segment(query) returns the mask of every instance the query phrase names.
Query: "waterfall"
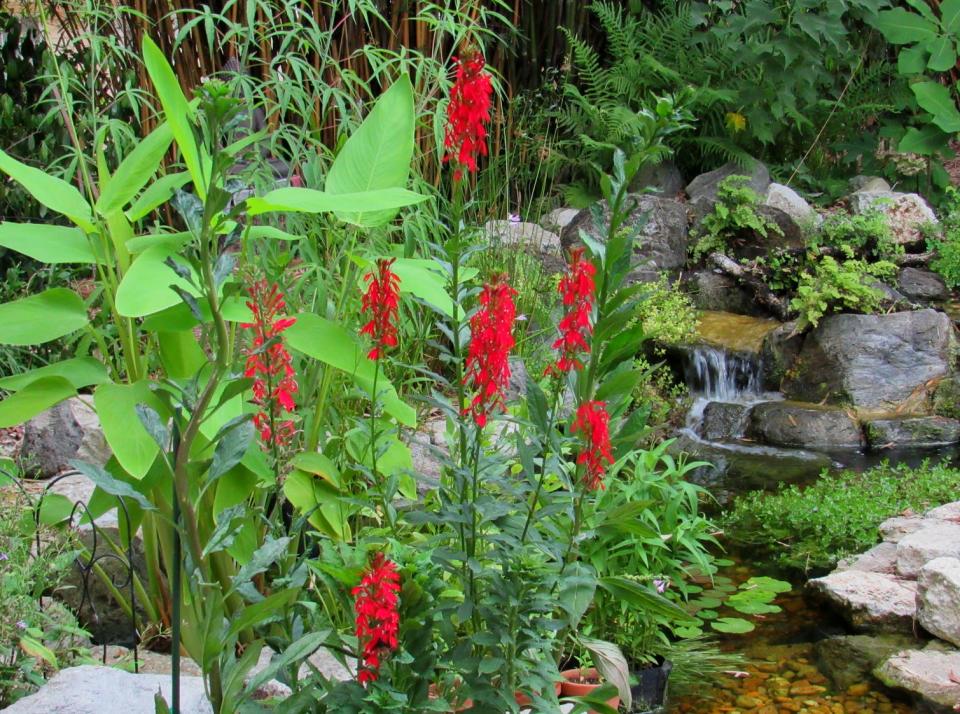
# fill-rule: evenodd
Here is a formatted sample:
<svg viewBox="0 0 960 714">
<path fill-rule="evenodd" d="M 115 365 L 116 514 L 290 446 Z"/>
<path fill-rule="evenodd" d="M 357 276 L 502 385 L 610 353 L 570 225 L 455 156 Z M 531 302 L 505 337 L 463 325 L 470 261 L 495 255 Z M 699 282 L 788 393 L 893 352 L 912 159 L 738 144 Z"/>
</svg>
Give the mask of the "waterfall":
<svg viewBox="0 0 960 714">
<path fill-rule="evenodd" d="M 708 401 L 739 403 L 746 401 L 755 401 L 761 393 L 760 365 L 758 359 L 748 357 L 744 355 L 705 345 L 698 345 L 690 348 L 686 353 L 684 368 L 686 382 L 692 392 Z"/>
</svg>

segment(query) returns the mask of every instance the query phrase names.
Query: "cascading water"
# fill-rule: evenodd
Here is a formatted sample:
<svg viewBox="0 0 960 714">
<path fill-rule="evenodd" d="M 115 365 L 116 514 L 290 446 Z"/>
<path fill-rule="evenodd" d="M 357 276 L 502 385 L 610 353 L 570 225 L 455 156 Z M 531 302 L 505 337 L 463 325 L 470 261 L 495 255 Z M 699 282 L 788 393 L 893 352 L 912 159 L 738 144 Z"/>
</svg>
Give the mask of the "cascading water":
<svg viewBox="0 0 960 714">
<path fill-rule="evenodd" d="M 690 348 L 687 353 L 684 368 L 687 385 L 693 393 L 710 401 L 740 403 L 748 399 L 754 402 L 761 392 L 760 366 L 759 360 L 706 345 L 698 345 Z"/>
</svg>

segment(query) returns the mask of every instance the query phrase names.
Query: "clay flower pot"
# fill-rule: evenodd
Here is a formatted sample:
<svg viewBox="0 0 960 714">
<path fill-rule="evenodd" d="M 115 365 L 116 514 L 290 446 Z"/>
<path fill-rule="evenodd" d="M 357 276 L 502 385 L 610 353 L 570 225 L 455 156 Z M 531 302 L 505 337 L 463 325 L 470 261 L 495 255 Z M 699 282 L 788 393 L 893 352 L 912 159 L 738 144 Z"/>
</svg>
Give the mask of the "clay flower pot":
<svg viewBox="0 0 960 714">
<path fill-rule="evenodd" d="M 601 677 L 595 668 L 577 668 L 560 672 L 563 679 L 561 686 L 561 695 L 566 696 L 583 696 L 600 687 L 603 682 Z M 614 696 L 605 702 L 615 710 L 620 705 L 620 696 Z M 589 714 L 597 714 L 592 709 Z"/>
</svg>

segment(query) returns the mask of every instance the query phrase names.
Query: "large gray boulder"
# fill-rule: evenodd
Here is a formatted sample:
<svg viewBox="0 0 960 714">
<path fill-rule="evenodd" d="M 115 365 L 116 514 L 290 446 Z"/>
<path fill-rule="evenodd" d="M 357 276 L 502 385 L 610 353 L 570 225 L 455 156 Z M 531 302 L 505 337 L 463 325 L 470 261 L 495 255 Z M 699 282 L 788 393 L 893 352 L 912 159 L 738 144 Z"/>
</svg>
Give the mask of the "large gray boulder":
<svg viewBox="0 0 960 714">
<path fill-rule="evenodd" d="M 111 453 L 89 396 L 80 396 L 66 400 L 39 414 L 25 424 L 23 442 L 20 454 L 25 474 L 33 477 L 47 479 L 70 469 L 70 461 L 75 459 L 103 466 L 109 458 Z"/>
<path fill-rule="evenodd" d="M 500 246 L 524 251 L 540 258 L 546 271 L 551 273 L 564 271 L 565 265 L 559 236 L 537 224 L 504 220 L 493 220 L 487 222 L 484 227 L 487 238 L 493 246 Z"/>
<path fill-rule="evenodd" d="M 642 167 L 631 183 L 631 190 L 642 192 L 650 192 L 655 195 L 667 198 L 674 198 L 684 190 L 685 184 L 683 177 L 674 162 L 669 159 L 658 164 L 647 164 Z"/>
<path fill-rule="evenodd" d="M 802 228 L 819 225 L 823 219 L 810 205 L 807 201 L 795 191 L 787 186 L 772 182 L 768 187 L 765 196 L 764 204 L 782 211 L 788 215 Z"/>
<path fill-rule="evenodd" d="M 878 573 L 892 575 L 896 575 L 897 548 L 895 543 L 887 542 L 881 542 L 869 550 L 859 555 L 846 558 L 838 562 L 836 570 L 840 571 L 847 570 Z"/>
<path fill-rule="evenodd" d="M 960 671 L 960 650 L 947 650 L 929 646 L 922 650 L 913 649 L 902 651 L 890 657 L 873 671 L 875 676 L 887 686 L 908 691 L 920 698 L 927 707 L 942 707 L 946 710 L 952 710 L 960 701 L 960 685 L 955 680 Z"/>
<path fill-rule="evenodd" d="M 156 714 L 154 696 L 158 691 L 169 705 L 171 701 L 171 679 L 169 675 L 135 674 L 108 667 L 84 665 L 62 670 L 55 675 L 36 693 L 20 700 L 3 711 L 7 714 Z M 212 714 L 213 710 L 206 697 L 202 677 L 180 676 L 180 710 L 182 714 Z"/>
<path fill-rule="evenodd" d="M 921 569 L 918 577 L 917 608 L 917 618 L 920 625 L 930 633 L 957 646 L 960 646 L 960 558 L 943 557 L 927 562 Z"/>
<path fill-rule="evenodd" d="M 906 297 L 912 300 L 927 301 L 937 301 L 947 299 L 949 292 L 942 278 L 933 272 L 913 267 L 906 267 L 901 269 L 898 278 L 899 291 Z"/>
<path fill-rule="evenodd" d="M 581 209 L 566 207 L 560 207 L 551 211 L 541 219 L 540 226 L 546 230 L 559 235 L 562 231 L 577 215 Z"/>
<path fill-rule="evenodd" d="M 856 570 L 833 571 L 826 576 L 808 581 L 807 586 L 812 592 L 836 607 L 856 630 L 912 633 L 917 587 L 915 582 L 905 580 L 886 574 Z"/>
<path fill-rule="evenodd" d="M 930 447 L 956 444 L 960 439 L 960 421 L 937 416 L 923 416 L 921 417 L 903 417 L 873 420 L 867 423 L 865 431 L 870 448 L 875 451 L 900 447 Z"/>
<path fill-rule="evenodd" d="M 810 448 L 860 448 L 862 441 L 862 433 L 858 422 L 842 409 L 822 407 L 818 405 L 792 402 L 766 402 L 756 406 L 751 410 L 748 432 L 750 436 L 767 444 L 779 446 Z"/>
<path fill-rule="evenodd" d="M 931 309 L 880 315 L 841 314 L 827 317 L 805 337 L 803 347 L 783 388 L 788 398 L 813 402 L 824 401 L 874 409 L 891 409 L 912 398 L 924 401 L 928 384 L 950 374 L 955 340 L 953 327 L 948 315 Z"/>
<path fill-rule="evenodd" d="M 674 200 L 639 194 L 631 194 L 627 201 L 635 201 L 635 206 L 626 220 L 623 228 L 630 229 L 642 225 L 634 246 L 633 264 L 635 268 L 633 275 L 633 280 L 644 280 L 655 279 L 660 272 L 677 270 L 685 265 L 688 248 L 688 219 L 685 206 Z M 581 230 L 595 240 L 605 243 L 610 212 L 607 203 L 601 201 L 602 223 L 598 225 L 590 208 L 582 210 L 573 221 L 564 228 L 560 236 L 564 249 L 577 244 Z"/>
<path fill-rule="evenodd" d="M 747 412 L 747 406 L 740 404 L 721 402 L 711 402 L 704 407 L 704 409 L 699 430 L 700 436 L 708 441 L 718 441 L 734 439 L 742 435 L 745 424 Z"/>
<path fill-rule="evenodd" d="M 762 198 L 771 184 L 769 172 L 766 166 L 758 161 L 754 161 L 750 167 L 743 167 L 731 161 L 717 169 L 700 175 L 693 179 L 686 187 L 685 192 L 692 203 L 703 201 L 710 203 L 715 202 L 719 185 L 722 181 L 731 176 L 745 176 L 749 179 L 746 185 L 754 191 Z"/>
<path fill-rule="evenodd" d="M 943 557 L 960 558 L 960 524 L 945 521 L 925 519 L 925 524 L 920 528 L 906 535 L 897 542 L 897 572 L 904 577 L 915 578 L 929 561 Z"/>
<path fill-rule="evenodd" d="M 733 313 L 741 315 L 762 316 L 766 313 L 755 301 L 752 294 L 743 288 L 732 278 L 722 273 L 706 269 L 701 269 L 688 274 L 684 284 L 684 289 L 690 296 L 695 308 L 699 310 Z"/>
<path fill-rule="evenodd" d="M 921 228 L 926 225 L 938 225 L 937 217 L 925 200 L 917 194 L 880 190 L 859 190 L 850 195 L 848 201 L 851 213 L 860 214 L 872 210 L 878 210 L 886 216 L 895 241 L 902 244 L 914 243 L 923 239 Z"/>
</svg>

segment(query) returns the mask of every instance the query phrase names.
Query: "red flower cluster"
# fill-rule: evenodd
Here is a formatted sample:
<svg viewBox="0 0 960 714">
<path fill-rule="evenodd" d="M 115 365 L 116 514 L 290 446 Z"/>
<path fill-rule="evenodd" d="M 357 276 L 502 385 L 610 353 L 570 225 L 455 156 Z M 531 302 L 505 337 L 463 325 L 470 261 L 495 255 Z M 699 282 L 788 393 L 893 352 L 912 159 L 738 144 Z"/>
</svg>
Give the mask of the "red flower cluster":
<svg viewBox="0 0 960 714">
<path fill-rule="evenodd" d="M 589 354 L 590 346 L 587 341 L 593 330 L 591 323 L 592 310 L 595 300 L 595 267 L 590 261 L 583 258 L 584 249 L 580 247 L 571 250 L 568 273 L 560 279 L 559 290 L 566 313 L 559 323 L 561 335 L 553 344 L 554 349 L 559 350 L 560 354 L 556 362 L 547 369 L 548 373 L 564 374 L 574 369 L 583 369 L 583 364 L 579 358 L 579 354 Z"/>
<path fill-rule="evenodd" d="M 362 648 L 362 663 L 358 672 L 358 680 L 361 684 L 376 680 L 383 653 L 397 650 L 399 625 L 398 596 L 401 588 L 399 575 L 395 563 L 386 559 L 382 553 L 377 553 L 362 577 L 360 584 L 351 591 L 355 598 L 356 634 Z"/>
<path fill-rule="evenodd" d="M 484 71 L 485 62 L 481 55 L 475 54 L 465 58 L 453 58 L 456 65 L 456 75 L 448 106 L 444 162 L 454 158 L 458 165 L 453 178 L 458 181 L 462 178 L 463 168 L 474 173 L 477 169 L 477 155 L 487 156 L 487 132 L 485 124 L 490 121 L 491 96 L 493 88 L 490 74 Z"/>
<path fill-rule="evenodd" d="M 583 481 L 589 490 L 604 489 L 603 480 L 607 464 L 612 464 L 614 460 L 612 455 L 609 431 L 609 416 L 604 402 L 596 401 L 587 401 L 580 405 L 571 428 L 571 433 L 582 432 L 586 443 L 576 462 L 585 466 Z"/>
<path fill-rule="evenodd" d="M 279 334 L 295 323 L 295 319 L 281 316 L 286 306 L 277 284 L 269 285 L 265 279 L 253 283 L 248 290 L 251 299 L 246 303 L 254 315 L 254 322 L 240 325 L 246 329 L 254 329 L 253 343 L 247 353 L 244 377 L 255 378 L 253 386 L 253 401 L 260 408 L 253 420 L 264 445 L 283 445 L 289 442 L 294 433 L 293 420 L 279 420 L 281 414 L 293 412 L 295 408 L 294 395 L 298 390 L 290 355 Z"/>
<path fill-rule="evenodd" d="M 395 259 L 381 259 L 377 260 L 376 272 L 370 271 L 365 277 L 368 287 L 362 298 L 362 313 L 370 313 L 371 320 L 360 330 L 360 334 L 367 334 L 373 339 L 374 345 L 367 356 L 371 359 L 376 360 L 383 356 L 387 348 L 398 345 L 396 321 L 399 303 L 399 277 L 390 269 Z"/>
<path fill-rule="evenodd" d="M 471 337 L 466 364 L 465 382 L 470 380 L 476 392 L 471 404 L 464 412 L 472 411 L 476 424 L 482 428 L 486 425 L 489 414 L 496 409 L 503 409 L 504 391 L 510 377 L 509 354 L 515 343 L 512 333 L 516 310 L 513 299 L 517 292 L 503 279 L 499 279 L 491 283 L 485 284 L 479 297 L 480 307 L 470 319 Z"/>
</svg>

